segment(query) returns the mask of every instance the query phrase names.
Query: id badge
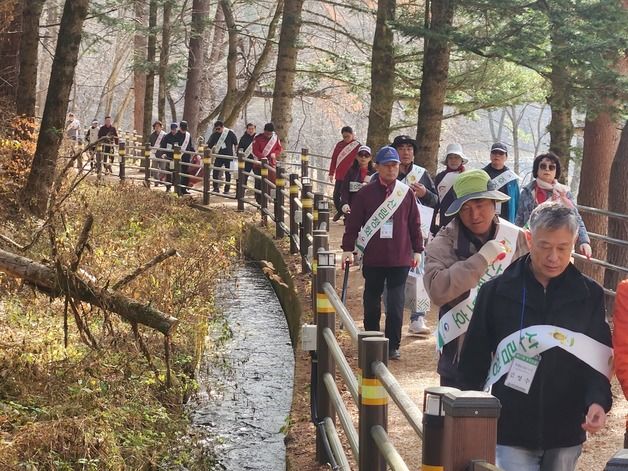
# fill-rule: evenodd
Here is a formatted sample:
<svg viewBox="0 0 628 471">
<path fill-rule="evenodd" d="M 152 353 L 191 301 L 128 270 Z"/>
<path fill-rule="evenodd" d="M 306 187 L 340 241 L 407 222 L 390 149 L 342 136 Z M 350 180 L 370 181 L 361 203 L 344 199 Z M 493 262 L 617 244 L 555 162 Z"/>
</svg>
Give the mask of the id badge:
<svg viewBox="0 0 628 471">
<path fill-rule="evenodd" d="M 353 181 L 349 182 L 349 190 L 351 193 L 359 191 L 362 188 L 363 184 L 359 182 L 358 182 Z"/>
<path fill-rule="evenodd" d="M 393 237 L 393 222 L 390 220 L 385 223 L 382 226 L 380 230 L 380 238 L 383 239 L 392 239 Z"/>
<path fill-rule="evenodd" d="M 540 361 L 540 356 L 528 357 L 516 352 L 510 370 L 504 383 L 505 385 L 523 393 L 528 394 Z"/>
</svg>

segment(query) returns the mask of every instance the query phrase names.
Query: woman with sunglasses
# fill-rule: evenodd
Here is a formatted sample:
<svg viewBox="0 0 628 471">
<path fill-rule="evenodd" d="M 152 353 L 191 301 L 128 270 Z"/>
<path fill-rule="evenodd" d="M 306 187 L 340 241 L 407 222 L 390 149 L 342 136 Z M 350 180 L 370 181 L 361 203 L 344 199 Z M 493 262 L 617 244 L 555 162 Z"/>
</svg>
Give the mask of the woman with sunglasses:
<svg viewBox="0 0 628 471">
<path fill-rule="evenodd" d="M 357 154 L 351 166 L 347 171 L 343 180 L 341 188 L 341 212 L 345 215 L 350 213 L 350 208 L 353 197 L 370 179 L 370 177 L 375 171 L 372 161 L 371 148 L 363 144 L 358 150 Z"/>
<path fill-rule="evenodd" d="M 521 190 L 515 224 L 523 228 L 527 224 L 533 209 L 538 205 L 548 200 L 558 201 L 568 207 L 572 208 L 576 214 L 578 222 L 578 237 L 576 243 L 577 251 L 588 258 L 592 255 L 590 240 L 583 221 L 577 209 L 572 195 L 567 186 L 560 184 L 557 180 L 560 176 L 561 168 L 560 161 L 557 155 L 552 152 L 539 155 L 535 158 L 533 164 L 533 180 Z"/>
</svg>

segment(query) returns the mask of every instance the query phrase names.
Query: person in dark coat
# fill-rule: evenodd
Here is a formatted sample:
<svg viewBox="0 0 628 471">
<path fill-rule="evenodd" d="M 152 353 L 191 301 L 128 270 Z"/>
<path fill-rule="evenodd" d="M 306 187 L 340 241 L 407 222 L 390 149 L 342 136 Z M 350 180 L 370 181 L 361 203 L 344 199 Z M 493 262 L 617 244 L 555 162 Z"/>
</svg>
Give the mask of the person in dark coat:
<svg viewBox="0 0 628 471">
<path fill-rule="evenodd" d="M 177 133 L 177 143 L 181 148 L 181 163 L 191 163 L 195 149 L 192 136 L 188 130 L 188 122 L 183 120 L 179 124 L 179 130 Z M 181 188 L 179 193 L 183 195 L 190 193 L 187 187 L 190 183 L 189 179 L 186 175 L 194 173 L 195 169 L 186 165 L 181 165 L 180 178 L 181 184 L 183 188 Z"/>
<path fill-rule="evenodd" d="M 225 166 L 225 179 L 224 194 L 228 194 L 230 189 L 230 184 L 232 175 L 230 170 L 233 160 L 224 158 L 219 156 L 224 156 L 235 157 L 236 155 L 235 150 L 238 144 L 237 137 L 233 131 L 225 126 L 222 121 L 216 121 L 214 125 L 214 131 L 209 138 L 208 145 L 211 149 L 213 154 L 218 156 L 214 160 L 214 169 L 212 173 L 213 185 L 213 191 L 219 193 L 219 184 L 218 182 L 221 178 L 221 171 L 217 169 Z"/>
<path fill-rule="evenodd" d="M 372 162 L 371 151 L 370 147 L 364 145 L 359 148 L 356 157 L 351 167 L 348 169 L 342 182 L 340 195 L 341 201 L 341 210 L 346 215 L 350 213 L 350 207 L 354 196 L 363 186 L 369 182 L 370 176 L 374 174 L 375 170 Z"/>
<path fill-rule="evenodd" d="M 556 202 L 548 202 L 536 207 L 530 218 L 530 230 L 525 233 L 530 253 L 518 259 L 499 276 L 485 283 L 480 289 L 461 353 L 459 372 L 465 389 L 482 390 L 492 385 L 492 394 L 499 399 L 502 407 L 498 423 L 496 456 L 497 466 L 506 471 L 574 471 L 587 432 L 595 433 L 604 427 L 612 402 L 609 378 L 612 372 L 611 330 L 605 320 L 604 289 L 579 271 L 570 261 L 579 226 L 573 210 Z"/>
<path fill-rule="evenodd" d="M 162 154 L 163 158 L 167 159 L 171 161 L 168 166 L 168 169 L 171 173 L 174 168 L 173 163 L 174 156 L 173 150 L 175 145 L 179 145 L 178 123 L 170 123 L 170 131 L 162 140 L 161 147 L 167 150 Z M 165 182 L 166 186 L 166 191 L 169 192 L 171 188 L 172 184 L 172 174 L 166 174 Z"/>
<path fill-rule="evenodd" d="M 243 154 L 245 159 L 254 160 L 253 151 L 253 143 L 256 133 L 256 125 L 252 123 L 247 123 L 245 133 L 241 137 L 238 143 L 237 148 L 237 152 Z M 253 168 L 253 162 L 245 162 L 244 171 L 247 173 L 251 173 Z M 245 175 L 243 179 L 244 185 L 246 188 L 248 181 L 248 175 Z"/>
<path fill-rule="evenodd" d="M 110 116 L 105 116 L 104 125 L 98 130 L 98 138 L 105 138 L 103 146 L 103 164 L 106 172 L 112 173 L 112 166 L 114 159 L 114 145 L 118 145 L 118 136 L 116 128 L 112 124 L 112 120 Z M 108 158 L 110 162 L 107 162 Z"/>
</svg>

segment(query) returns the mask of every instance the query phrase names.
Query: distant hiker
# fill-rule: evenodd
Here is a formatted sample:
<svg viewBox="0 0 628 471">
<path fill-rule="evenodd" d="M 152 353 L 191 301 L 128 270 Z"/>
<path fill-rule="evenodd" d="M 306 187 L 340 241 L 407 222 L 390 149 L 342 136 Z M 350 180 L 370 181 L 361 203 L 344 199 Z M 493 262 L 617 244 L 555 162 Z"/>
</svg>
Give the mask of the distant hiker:
<svg viewBox="0 0 628 471">
<path fill-rule="evenodd" d="M 363 145 L 358 148 L 357 155 L 350 168 L 348 169 L 342 182 L 341 193 L 341 210 L 344 215 L 349 215 L 351 206 L 353 198 L 362 187 L 369 182 L 371 176 L 375 171 L 372 161 L 370 147 Z"/>
<path fill-rule="evenodd" d="M 243 154 L 245 159 L 254 159 L 253 152 L 253 142 L 255 137 L 256 131 L 256 125 L 252 123 L 248 123 L 246 126 L 246 130 L 239 140 L 237 148 L 237 152 Z M 245 162 L 244 172 L 249 173 L 253 170 L 253 162 Z M 244 187 L 246 188 L 248 181 L 248 175 L 243 176 Z"/>
<path fill-rule="evenodd" d="M 192 137 L 188 129 L 188 125 L 187 121 L 183 120 L 179 122 L 179 131 L 177 132 L 178 144 L 180 145 L 182 154 L 181 159 L 181 163 L 191 163 L 195 150 Z M 185 195 L 190 193 L 187 187 L 191 185 L 186 175 L 193 173 L 194 169 L 186 165 L 181 165 L 180 178 L 181 186 L 179 194 Z"/>
<path fill-rule="evenodd" d="M 519 178 L 517 174 L 506 166 L 505 163 L 508 157 L 508 153 L 507 146 L 500 142 L 496 142 L 491 146 L 490 157 L 490 163 L 482 169 L 488 173 L 492 180 L 494 186 L 497 190 L 510 196 L 510 200 L 506 204 L 497 203 L 497 214 L 502 218 L 514 224 L 518 205 L 520 191 L 519 186 Z"/>
<path fill-rule="evenodd" d="M 452 143 L 447 146 L 444 160 L 442 162 L 446 167 L 444 170 L 437 174 L 434 180 L 439 199 L 439 203 L 434 209 L 434 215 L 431 226 L 430 231 L 434 235 L 452 219 L 448 217 L 444 214 L 456 196 L 450 191 L 458 176 L 465 171 L 464 165 L 468 163 L 468 159 L 465 156 L 461 145 L 457 143 Z"/>
<path fill-rule="evenodd" d="M 353 130 L 350 126 L 345 126 L 341 129 L 342 139 L 335 145 L 330 162 L 329 173 L 329 180 L 333 182 L 335 178 L 335 184 L 333 192 L 333 199 L 337 212 L 333 219 L 334 221 L 338 221 L 343 215 L 342 209 L 341 194 L 342 183 L 346 173 L 354 161 L 358 151 L 360 144 L 355 138 Z"/>
<path fill-rule="evenodd" d="M 214 123 L 214 131 L 209 138 L 207 145 L 211 148 L 211 151 L 214 156 L 214 169 L 212 173 L 213 185 L 213 191 L 219 194 L 219 182 L 221 180 L 222 172 L 216 168 L 225 167 L 225 184 L 223 193 L 228 194 L 230 189 L 231 173 L 228 169 L 232 168 L 236 168 L 237 164 L 234 160 L 217 157 L 215 155 L 224 155 L 236 158 L 235 150 L 238 144 L 237 137 L 233 131 L 225 126 L 221 120 Z"/>
<path fill-rule="evenodd" d="M 163 130 L 163 126 L 161 121 L 158 120 L 153 123 L 153 131 L 149 137 L 149 142 L 151 147 L 160 148 L 162 147 L 162 142 L 166 134 Z M 158 186 L 162 182 L 166 180 L 166 175 L 160 171 L 167 170 L 167 163 L 154 160 L 151 161 L 151 166 L 154 170 L 150 173 L 153 180 L 159 180 L 154 182 L 154 186 Z M 151 152 L 151 158 L 161 159 L 164 151 L 152 149 Z"/>
<path fill-rule="evenodd" d="M 174 170 L 174 166 L 173 162 L 174 156 L 173 150 L 175 145 L 179 145 L 178 123 L 175 122 L 170 124 L 170 132 L 162 139 L 162 143 L 161 147 L 167 150 L 163 153 L 163 157 L 171 161 L 167 167 L 171 173 L 166 174 L 165 183 L 166 181 L 166 192 L 170 191 L 172 182 L 172 171 Z"/>
<path fill-rule="evenodd" d="M 253 154 L 255 159 L 259 161 L 263 158 L 268 158 L 268 165 L 273 168 L 268 173 L 268 178 L 271 182 L 275 182 L 275 171 L 277 160 L 283 150 L 280 140 L 275 131 L 273 123 L 266 123 L 263 132 L 255 136 L 253 143 Z M 255 174 L 261 176 L 261 165 L 257 164 L 253 166 Z M 255 188 L 261 191 L 261 179 L 255 179 Z M 257 204 L 261 203 L 261 195 L 256 193 Z"/>
<path fill-rule="evenodd" d="M 93 146 L 87 150 L 87 152 L 90 164 L 90 168 L 93 169 L 94 162 L 96 150 L 95 145 L 98 140 L 98 134 L 99 130 L 98 125 L 99 124 L 97 120 L 93 120 L 90 127 L 87 130 L 84 137 L 86 146 Z"/>
<path fill-rule="evenodd" d="M 112 124 L 112 119 L 110 116 L 106 116 L 104 120 L 104 125 L 98 130 L 98 139 L 105 137 L 104 143 L 102 149 L 104 167 L 106 172 L 110 174 L 112 173 L 112 165 L 114 161 L 114 144 L 118 145 L 118 136 L 116 128 Z"/>
<path fill-rule="evenodd" d="M 82 139 L 81 122 L 75 117 L 74 113 L 69 113 L 68 116 L 65 127 L 65 136 L 67 140 L 67 149 L 71 158 L 79 150 Z M 80 171 L 82 168 L 82 155 L 79 155 L 76 161 L 77 167 Z"/>
<path fill-rule="evenodd" d="M 576 243 L 577 252 L 591 259 L 592 252 L 590 241 L 585 225 L 577 209 L 573 196 L 566 185 L 560 184 L 557 179 L 560 178 L 561 170 L 560 160 L 556 154 L 549 152 L 538 156 L 533 160 L 533 180 L 527 185 L 521 191 L 515 223 L 521 227 L 525 226 L 534 208 L 545 201 L 550 200 L 557 201 L 574 210 L 578 223 L 578 237 Z"/>
</svg>

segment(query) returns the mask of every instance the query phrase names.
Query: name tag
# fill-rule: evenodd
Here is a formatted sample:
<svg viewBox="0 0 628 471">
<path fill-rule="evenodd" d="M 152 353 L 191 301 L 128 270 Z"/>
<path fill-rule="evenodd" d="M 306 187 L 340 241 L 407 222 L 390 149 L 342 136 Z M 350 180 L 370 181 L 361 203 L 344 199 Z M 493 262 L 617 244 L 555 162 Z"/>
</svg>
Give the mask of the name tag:
<svg viewBox="0 0 628 471">
<path fill-rule="evenodd" d="M 356 192 L 360 190 L 362 188 L 363 184 L 359 182 L 352 181 L 350 182 L 349 183 L 349 191 L 352 192 Z"/>
<path fill-rule="evenodd" d="M 393 237 L 393 224 L 392 220 L 390 220 L 385 223 L 382 226 L 380 230 L 380 238 L 383 239 L 392 239 Z"/>
<path fill-rule="evenodd" d="M 504 384 L 509 387 L 526 394 L 528 394 L 540 361 L 540 356 L 528 357 L 516 352 L 511 367 Z"/>
<path fill-rule="evenodd" d="M 173 147 L 171 143 L 167 143 L 169 144 L 166 144 L 166 149 L 168 150 L 172 150 Z"/>
</svg>

